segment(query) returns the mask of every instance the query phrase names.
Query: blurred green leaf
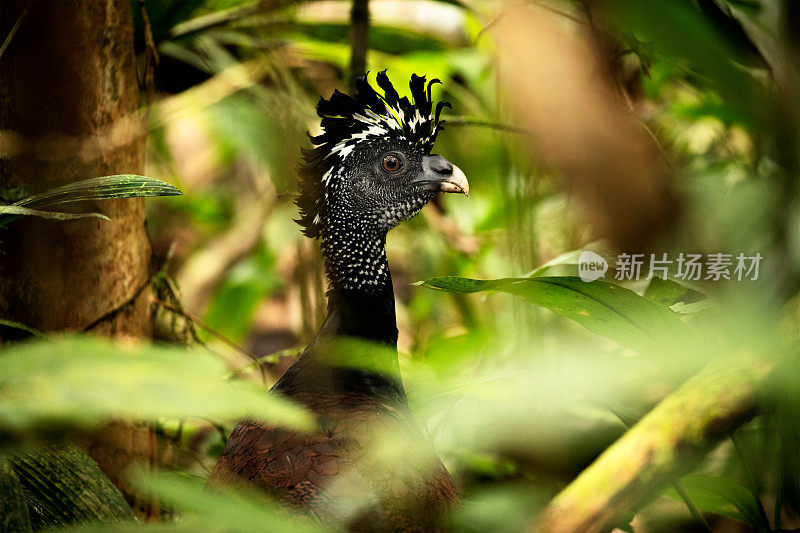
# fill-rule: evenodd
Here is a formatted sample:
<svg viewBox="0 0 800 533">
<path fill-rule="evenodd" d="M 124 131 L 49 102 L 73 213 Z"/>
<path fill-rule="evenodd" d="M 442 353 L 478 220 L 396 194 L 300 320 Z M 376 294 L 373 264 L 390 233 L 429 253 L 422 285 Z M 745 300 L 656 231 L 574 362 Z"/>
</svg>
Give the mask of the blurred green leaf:
<svg viewBox="0 0 800 533">
<path fill-rule="evenodd" d="M 279 287 L 281 282 L 274 271 L 274 258 L 261 246 L 254 255 L 235 266 L 217 289 L 204 316 L 205 321 L 213 328 L 235 342 L 242 342 L 249 331 L 253 316 L 264 299 Z"/>
<path fill-rule="evenodd" d="M 672 62 L 683 62 L 700 75 L 692 81 L 701 86 L 705 85 L 719 92 L 725 99 L 725 106 L 743 122 L 750 124 L 758 124 L 762 116 L 762 110 L 756 102 L 763 102 L 763 97 L 759 96 L 760 87 L 756 81 L 741 65 L 749 63 L 749 55 L 744 51 L 747 47 L 738 42 L 736 38 L 746 38 L 743 32 L 733 35 L 716 26 L 712 18 L 704 15 L 698 4 L 689 1 L 647 2 L 624 0 L 606 4 L 637 38 L 651 44 L 655 52 L 664 60 Z"/>
<path fill-rule="evenodd" d="M 442 39 L 410 28 L 404 27 L 372 26 L 369 37 L 370 50 L 388 54 L 400 54 L 417 51 L 442 51 L 448 48 L 448 43 Z M 349 34 L 349 25 L 343 24 L 316 22 L 318 23 L 301 23 L 293 26 L 300 33 L 310 38 L 325 42 L 338 43 L 347 42 Z"/>
<path fill-rule="evenodd" d="M 227 368 L 210 353 L 145 345 L 121 346 L 95 338 L 73 337 L 52 341 L 37 341 L 16 345 L 3 351 L 0 358 L 0 436 L 13 440 L 24 440 L 39 436 L 57 435 L 70 428 L 90 428 L 112 418 L 137 420 L 163 418 L 200 417 L 220 422 L 252 416 L 263 421 L 304 428 L 310 427 L 311 419 L 304 411 L 275 396 L 268 394 L 258 384 L 241 381 L 226 381 Z"/>
<path fill-rule="evenodd" d="M 453 277 L 441 277 L 417 283 L 425 287 L 456 293 L 471 293 L 489 291 L 498 291 L 516 295 L 577 322 L 596 334 L 609 338 L 635 350 L 650 350 L 666 342 L 668 346 L 675 346 L 691 338 L 691 332 L 675 313 L 623 287 L 602 281 L 584 282 L 578 277 L 565 276 L 561 277 L 505 278 L 490 280 L 481 280 Z"/>
<path fill-rule="evenodd" d="M 680 484 L 697 508 L 704 512 L 712 513 L 745 523 L 761 531 L 767 531 L 770 525 L 762 523 L 756 498 L 753 493 L 734 479 L 725 477 L 715 477 L 704 475 L 690 475 L 681 478 Z M 670 488 L 663 495 L 678 501 L 682 501 L 675 488 Z"/>
<path fill-rule="evenodd" d="M 301 516 L 292 514 L 289 510 L 280 508 L 264 494 L 241 489 L 234 492 L 223 487 L 214 487 L 210 490 L 201 479 L 175 473 L 162 473 L 154 476 L 140 473 L 134 476 L 134 481 L 142 490 L 179 511 L 180 519 L 172 524 L 158 524 L 115 526 L 115 531 L 138 531 L 155 529 L 171 531 L 238 532 L 301 533 L 308 532 L 329 531 L 319 524 Z M 82 531 L 107 531 L 94 525 L 78 529 Z"/>
</svg>

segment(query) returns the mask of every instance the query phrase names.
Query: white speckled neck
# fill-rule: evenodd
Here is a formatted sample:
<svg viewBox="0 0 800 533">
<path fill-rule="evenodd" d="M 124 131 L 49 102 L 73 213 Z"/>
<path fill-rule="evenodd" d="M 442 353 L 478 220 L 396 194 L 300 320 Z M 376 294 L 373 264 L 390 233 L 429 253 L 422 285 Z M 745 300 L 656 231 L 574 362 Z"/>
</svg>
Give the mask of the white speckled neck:
<svg viewBox="0 0 800 533">
<path fill-rule="evenodd" d="M 367 227 L 356 227 L 349 225 L 337 225 L 323 232 L 322 245 L 328 277 L 333 288 L 370 293 L 380 292 L 391 286 L 391 281 L 385 249 L 386 239 L 386 232 L 379 229 Z"/>
</svg>

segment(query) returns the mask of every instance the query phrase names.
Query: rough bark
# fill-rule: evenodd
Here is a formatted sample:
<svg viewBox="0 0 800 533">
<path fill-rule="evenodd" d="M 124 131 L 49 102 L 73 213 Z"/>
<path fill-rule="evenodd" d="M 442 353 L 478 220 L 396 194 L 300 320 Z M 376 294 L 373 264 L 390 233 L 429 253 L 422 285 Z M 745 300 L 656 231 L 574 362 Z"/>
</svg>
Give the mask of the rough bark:
<svg viewBox="0 0 800 533">
<path fill-rule="evenodd" d="M 754 414 L 758 391 L 777 362 L 772 359 L 744 356 L 735 359 L 711 363 L 668 397 L 605 452 L 551 502 L 536 522 L 531 525 L 530 531 L 554 533 L 588 533 L 608 531 L 666 487 L 675 478 L 692 470 L 707 451 Z"/>
<path fill-rule="evenodd" d="M 0 186 L 6 195 L 15 189 L 35 191 L 82 179 L 116 173 L 141 173 L 144 137 L 135 135 L 120 146 L 103 149 L 106 139 L 97 133 L 138 108 L 139 102 L 134 60 L 130 3 L 112 0 L 33 2 L 0 60 L 0 129 L 10 130 L 40 147 L 44 141 L 52 148 L 45 153 L 40 149 L 0 159 Z M 151 249 L 146 229 L 143 200 L 101 201 L 76 208 L 105 213 L 112 221 L 92 219 L 66 223 L 27 219 L 14 222 L 2 236 L 4 254 L 0 266 L 0 316 L 45 331 L 89 329 L 114 336 L 149 336 L 151 328 L 148 284 Z M 0 35 L 5 36 L 18 19 L 25 2 L 5 2 L 0 5 Z M 99 150 L 74 151 L 76 141 Z"/>
</svg>

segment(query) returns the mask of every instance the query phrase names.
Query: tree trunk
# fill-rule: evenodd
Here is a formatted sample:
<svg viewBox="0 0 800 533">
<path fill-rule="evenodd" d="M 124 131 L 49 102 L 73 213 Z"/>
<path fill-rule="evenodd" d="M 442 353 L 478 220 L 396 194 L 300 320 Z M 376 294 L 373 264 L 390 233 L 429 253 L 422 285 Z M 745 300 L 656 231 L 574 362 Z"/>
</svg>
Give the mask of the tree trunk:
<svg viewBox="0 0 800 533">
<path fill-rule="evenodd" d="M 144 139 L 135 119 L 140 100 L 135 69 L 131 7 L 127 0 L 64 0 L 57 2 L 0 2 L 0 42 L 11 39 L 0 57 L 0 132 L 14 140 L 14 152 L 0 154 L 0 194 L 6 198 L 96 176 L 142 172 Z M 149 338 L 152 331 L 150 277 L 151 250 L 142 198 L 87 202 L 74 207 L 80 211 L 102 212 L 111 220 L 88 219 L 72 222 L 48 221 L 27 217 L 14 221 L 0 236 L 0 317 L 43 331 L 89 331 L 109 336 Z M 98 430 L 95 436 L 83 444 L 111 480 L 133 501 L 130 491 L 125 490 L 124 470 L 137 458 L 146 458 L 153 451 L 147 428 L 115 424 Z"/>
<path fill-rule="evenodd" d="M 123 173 L 142 173 L 144 137 L 132 133 L 127 139 L 110 139 L 102 134 L 112 123 L 136 111 L 140 102 L 135 71 L 130 3 L 115 0 L 71 1 L 54 2 L 3 2 L 0 6 L 0 34 L 4 39 L 22 14 L 17 31 L 0 60 L 0 129 L 12 131 L 21 141 L 19 153 L 0 159 L 0 186 L 6 195 L 17 188 L 33 192 L 90 177 Z M 16 221 L 2 236 L 3 255 L 0 270 L 0 316 L 42 331 L 86 329 L 115 336 L 147 337 L 151 334 L 149 275 L 151 250 L 146 228 L 143 199 L 126 199 L 91 203 L 77 208 L 105 213 L 112 221 L 93 219 L 65 223 L 27 218 Z"/>
</svg>

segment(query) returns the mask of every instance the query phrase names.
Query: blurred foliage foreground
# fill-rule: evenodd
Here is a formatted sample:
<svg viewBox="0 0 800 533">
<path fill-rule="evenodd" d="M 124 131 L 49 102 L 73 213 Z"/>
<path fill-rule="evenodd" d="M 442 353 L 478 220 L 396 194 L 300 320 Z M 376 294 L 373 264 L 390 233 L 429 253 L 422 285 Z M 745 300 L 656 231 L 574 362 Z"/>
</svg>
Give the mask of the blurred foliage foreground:
<svg viewBox="0 0 800 533">
<path fill-rule="evenodd" d="M 368 69 L 387 68 L 397 87 L 414 72 L 443 79 L 438 97 L 452 101 L 453 113 L 436 149 L 466 171 L 473 192 L 468 202 L 443 199 L 389 237 L 388 252 L 396 288 L 402 376 L 412 408 L 457 483 L 462 503 L 446 525 L 451 530 L 630 531 L 767 531 L 800 528 L 800 268 L 799 3 L 744 0 L 645 2 L 498 2 L 373 0 L 365 59 Z M 208 492 L 203 483 L 234 423 L 245 416 L 305 429 L 315 423 L 301 409 L 264 393 L 312 336 L 324 310 L 320 257 L 293 224 L 294 169 L 305 129 L 314 128 L 313 100 L 346 83 L 351 51 L 348 2 L 237 2 L 184 0 L 132 3 L 141 69 L 156 68 L 149 78 L 148 173 L 176 184 L 187 196 L 150 204 L 150 230 L 161 267 L 154 276 L 157 345 L 47 335 L 4 320 L 3 326 L 39 339 L 4 343 L 0 360 L 0 530 L 60 527 L 107 530 L 91 523 L 116 521 L 115 529 L 252 531 L 317 530 L 323 525 L 280 509 L 258 494 Z M 671 268 L 659 276 L 615 282 L 613 261 L 604 280 L 585 282 L 577 278 L 579 252 L 590 248 L 609 260 L 618 252 L 762 254 L 758 279 L 683 279 Z M 150 510 L 145 524 L 136 524 L 127 503 L 85 454 L 68 445 L 111 420 L 141 423 L 153 437 L 148 457 L 128 472 Z M 3 206 L 5 232 L 27 221 L 24 206 Z M 637 162 L 650 149 L 658 161 Z"/>
</svg>

